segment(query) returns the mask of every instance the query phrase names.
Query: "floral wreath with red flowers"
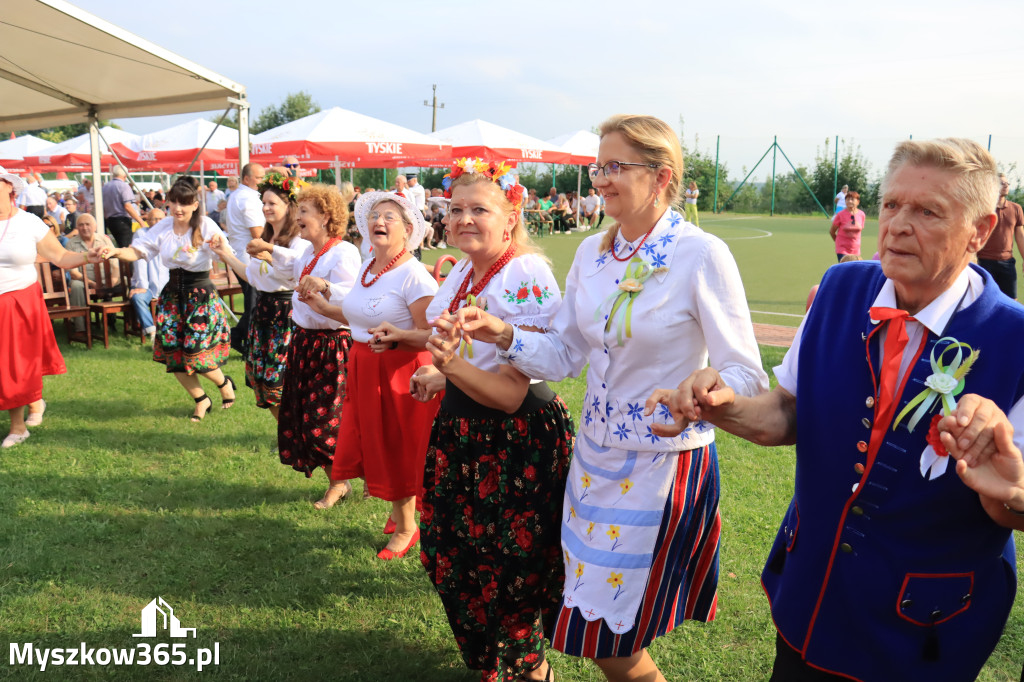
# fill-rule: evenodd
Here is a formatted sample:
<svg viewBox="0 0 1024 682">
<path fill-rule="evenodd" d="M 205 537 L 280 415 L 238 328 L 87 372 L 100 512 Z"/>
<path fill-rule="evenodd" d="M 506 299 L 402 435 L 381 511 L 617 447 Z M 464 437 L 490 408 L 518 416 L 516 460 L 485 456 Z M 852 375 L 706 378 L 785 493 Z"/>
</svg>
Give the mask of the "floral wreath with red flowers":
<svg viewBox="0 0 1024 682">
<path fill-rule="evenodd" d="M 257 190 L 262 195 L 266 189 L 272 188 L 287 195 L 288 199 L 291 203 L 297 203 L 298 194 L 304 189 L 310 186 L 311 184 L 300 179 L 287 176 L 276 171 L 268 171 L 265 176 L 263 182 L 259 184 Z"/>
<path fill-rule="evenodd" d="M 513 205 L 516 211 L 521 211 L 524 202 L 525 188 L 517 182 L 517 178 L 513 175 L 511 166 L 506 162 L 486 162 L 479 158 L 463 158 L 457 159 L 450 172 L 441 179 L 445 197 L 450 199 L 452 195 L 451 185 L 453 181 L 464 174 L 476 173 L 485 176 L 491 181 L 499 185 L 508 201 Z"/>
</svg>

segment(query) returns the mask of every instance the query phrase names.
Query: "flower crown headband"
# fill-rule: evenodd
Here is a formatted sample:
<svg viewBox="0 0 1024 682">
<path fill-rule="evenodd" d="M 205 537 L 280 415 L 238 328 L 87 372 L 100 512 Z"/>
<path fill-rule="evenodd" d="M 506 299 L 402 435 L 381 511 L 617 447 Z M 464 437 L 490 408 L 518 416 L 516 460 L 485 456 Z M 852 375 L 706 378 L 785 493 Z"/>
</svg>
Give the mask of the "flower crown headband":
<svg viewBox="0 0 1024 682">
<path fill-rule="evenodd" d="M 505 162 L 486 162 L 479 158 L 460 158 L 453 166 L 450 173 L 446 174 L 442 180 L 445 197 L 450 199 L 452 195 L 451 188 L 453 181 L 464 174 L 479 174 L 485 176 L 492 182 L 497 183 L 517 212 L 522 209 L 524 197 L 524 187 L 517 183 L 517 178 L 512 174 L 510 165 Z"/>
<path fill-rule="evenodd" d="M 262 195 L 265 190 L 269 188 L 273 188 L 287 195 L 289 200 L 293 203 L 297 203 L 297 196 L 300 191 L 310 186 L 310 183 L 301 180 L 297 178 L 292 178 L 275 171 L 270 171 L 265 176 L 263 181 L 258 187 L 258 191 Z"/>
</svg>

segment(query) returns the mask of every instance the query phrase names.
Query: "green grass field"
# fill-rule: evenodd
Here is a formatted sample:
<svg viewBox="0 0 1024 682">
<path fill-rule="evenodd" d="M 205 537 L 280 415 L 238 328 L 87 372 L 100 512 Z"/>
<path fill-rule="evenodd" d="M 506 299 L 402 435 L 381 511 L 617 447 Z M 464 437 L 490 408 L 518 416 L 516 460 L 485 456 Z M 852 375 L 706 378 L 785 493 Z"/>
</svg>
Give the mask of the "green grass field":
<svg viewBox="0 0 1024 682">
<path fill-rule="evenodd" d="M 415 556 L 387 563 L 376 560 L 389 505 L 379 500 L 359 501 L 359 494 L 324 513 L 310 507 L 326 487 L 323 474 L 310 480 L 280 465 L 272 451 L 276 431 L 269 413 L 255 409 L 252 393 L 241 387 L 233 410 L 214 409 L 204 423 L 190 424 L 191 401 L 140 345 L 117 338 L 109 350 L 66 346 L 58 330 L 69 374 L 46 379 L 47 418 L 26 443 L 0 454 L 0 678 L 82 680 L 191 679 L 469 682 L 477 678 L 463 667 L 438 600 Z M 792 489 L 793 449 L 761 448 L 720 433 L 723 530 L 718 619 L 707 626 L 689 623 L 656 642 L 651 652 L 669 680 L 766 680 L 773 655 L 774 632 L 759 582 L 759 571 Z M 703 226 L 728 241 L 738 260 L 753 310 L 799 314 L 808 288 L 835 259 L 823 219 L 734 219 L 706 216 Z M 219 644 L 220 664 L 198 673 L 188 667 L 54 667 L 36 674 L 27 666 L 10 666 L 8 642 L 31 643 L 41 647 L 131 648 L 140 642 L 140 609 L 159 595 L 172 605 L 184 628 L 197 628 L 196 639 L 151 642 L 186 641 L 189 653 Z M 980 680 L 1017 680 L 1024 657 L 1024 610 L 1017 606 L 1000 645 Z M 592 665 L 557 654 L 551 656 L 559 680 L 595 682 L 603 679 Z M 582 235 L 547 237 L 541 241 L 563 278 Z M 579 412 L 584 382 L 576 378 L 558 385 L 574 414 Z M 765 367 L 779 363 L 783 350 L 763 348 Z M 237 380 L 244 374 L 240 358 L 234 354 L 226 369 Z M 764 317 L 764 321 L 796 324 L 798 318 Z"/>
</svg>

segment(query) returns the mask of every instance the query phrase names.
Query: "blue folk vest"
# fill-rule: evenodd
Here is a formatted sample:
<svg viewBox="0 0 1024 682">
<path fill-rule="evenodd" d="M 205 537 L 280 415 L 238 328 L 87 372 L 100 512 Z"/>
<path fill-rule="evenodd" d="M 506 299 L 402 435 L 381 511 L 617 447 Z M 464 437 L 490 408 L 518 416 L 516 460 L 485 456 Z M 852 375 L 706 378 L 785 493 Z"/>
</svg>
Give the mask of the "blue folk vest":
<svg viewBox="0 0 1024 682">
<path fill-rule="evenodd" d="M 779 633 L 810 665 L 861 680 L 973 681 L 999 639 L 1017 589 L 1012 531 L 995 524 L 982 508 L 977 494 L 961 482 L 952 460 L 944 474 L 930 481 L 920 474 L 919 463 L 935 406 L 911 433 L 903 420 L 895 431 L 890 423 L 876 454 L 868 448 L 875 410 L 879 362 L 879 336 L 867 313 L 885 280 L 877 262 L 834 265 L 823 279 L 802 335 L 797 380 L 797 453 L 794 495 L 761 577 Z M 1005 413 L 1024 393 L 1024 308 L 1001 294 L 989 275 L 972 265 L 985 279 L 984 291 L 975 302 L 953 315 L 943 335 L 971 345 L 981 353 L 966 379 L 965 391 L 992 399 Z M 932 373 L 929 357 L 940 338 L 928 332 L 923 352 L 911 366 L 896 414 L 924 388 L 924 380 Z"/>
</svg>

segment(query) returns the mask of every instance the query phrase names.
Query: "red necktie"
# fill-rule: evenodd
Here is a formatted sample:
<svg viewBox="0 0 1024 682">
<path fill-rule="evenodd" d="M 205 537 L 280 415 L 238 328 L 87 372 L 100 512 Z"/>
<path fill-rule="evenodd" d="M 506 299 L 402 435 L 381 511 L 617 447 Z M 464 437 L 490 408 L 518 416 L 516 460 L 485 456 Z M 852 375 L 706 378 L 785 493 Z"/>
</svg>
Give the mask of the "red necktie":
<svg viewBox="0 0 1024 682">
<path fill-rule="evenodd" d="M 891 422 L 898 402 L 898 376 L 902 358 L 909 339 L 905 325 L 906 321 L 915 319 L 905 311 L 886 307 L 871 307 L 868 312 L 873 320 L 888 321 L 879 382 L 878 403 L 876 407 L 875 427 L 872 434 L 875 441 L 875 430 L 880 436 Z"/>
</svg>

